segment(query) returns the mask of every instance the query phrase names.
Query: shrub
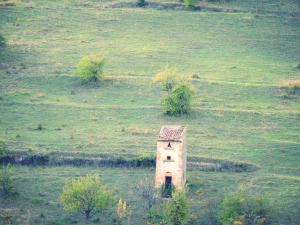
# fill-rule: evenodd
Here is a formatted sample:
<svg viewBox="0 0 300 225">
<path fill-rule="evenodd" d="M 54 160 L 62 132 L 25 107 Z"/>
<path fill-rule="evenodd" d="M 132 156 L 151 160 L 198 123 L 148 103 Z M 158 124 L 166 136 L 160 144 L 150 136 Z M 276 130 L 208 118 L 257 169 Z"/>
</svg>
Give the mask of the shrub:
<svg viewBox="0 0 300 225">
<path fill-rule="evenodd" d="M 191 112 L 191 108 L 192 94 L 193 92 L 191 88 L 185 83 L 181 83 L 180 85 L 173 88 L 171 92 L 165 93 L 163 97 L 160 102 L 164 107 L 163 109 L 163 113 L 167 115 L 175 116 L 183 114 L 188 114 Z"/>
<path fill-rule="evenodd" d="M 297 80 L 290 80 L 286 82 L 279 86 L 279 88 L 284 90 L 288 92 L 290 94 L 294 94 L 298 92 L 300 92 L 300 79 L 295 79 Z"/>
<path fill-rule="evenodd" d="M 82 58 L 77 66 L 79 72 L 75 75 L 78 77 L 80 77 L 86 80 L 87 81 L 97 81 L 103 79 L 103 67 L 106 60 L 106 59 L 104 56 L 100 57 L 99 56 L 95 54 L 91 54 L 91 56 L 86 56 Z"/>
<path fill-rule="evenodd" d="M 280 96 L 280 98 L 285 99 L 292 99 L 293 97 L 285 93 L 282 93 Z"/>
<path fill-rule="evenodd" d="M 5 167 L 4 165 L 3 168 L 0 172 L 0 186 L 3 190 L 4 191 L 4 195 L 7 196 L 11 194 L 12 194 L 12 190 L 14 186 L 12 181 L 11 174 L 14 168 L 9 166 L 11 165 L 9 164 Z"/>
<path fill-rule="evenodd" d="M 167 115 L 174 116 L 185 114 L 189 114 L 191 111 L 191 103 L 192 99 L 193 87 L 186 81 L 182 79 L 180 80 L 176 75 L 176 71 L 171 69 L 167 67 L 165 71 L 158 74 L 153 80 L 153 82 L 160 85 L 160 88 L 163 93 L 159 103 L 163 106 L 163 113 Z"/>
<path fill-rule="evenodd" d="M 164 210 L 164 214 L 168 222 L 168 224 L 173 225 L 182 225 L 187 224 L 188 219 L 189 207 L 190 204 L 188 199 L 186 195 L 188 191 L 189 190 L 187 184 L 182 191 L 177 190 L 172 193 L 172 197 L 166 204 L 166 206 Z"/>
<path fill-rule="evenodd" d="M 122 202 L 122 198 L 120 198 L 118 205 L 118 207 L 117 212 L 119 217 L 118 221 L 117 221 L 119 225 L 123 224 L 123 223 L 127 217 L 128 219 L 128 225 L 129 223 L 129 219 L 132 212 L 132 210 L 130 210 L 130 207 L 126 206 L 126 202 L 125 200 L 123 204 Z"/>
<path fill-rule="evenodd" d="M 144 0 L 138 0 L 137 5 L 141 7 L 146 5 L 146 1 Z"/>
<path fill-rule="evenodd" d="M 242 188 L 237 192 L 231 193 L 223 199 L 218 216 L 222 224 L 239 224 L 238 221 L 241 224 L 261 224 L 260 222 L 266 221 L 266 218 L 270 219 L 269 214 L 272 210 L 268 197 L 262 197 L 252 194 L 248 194 L 246 190 Z"/>
<path fill-rule="evenodd" d="M 43 128 L 41 123 L 39 123 L 37 129 L 38 130 L 42 130 Z"/>
<path fill-rule="evenodd" d="M 176 191 L 176 186 L 175 188 L 174 184 L 171 183 L 171 185 L 162 184 L 160 191 L 161 196 L 163 197 L 167 197 L 167 198 L 171 197 L 173 192 Z"/>
<path fill-rule="evenodd" d="M 194 79 L 199 79 L 200 77 L 196 74 L 194 74 L 190 77 Z"/>
<path fill-rule="evenodd" d="M 195 0 L 184 0 L 186 8 L 186 9 L 191 10 L 193 10 L 195 7 Z"/>
<path fill-rule="evenodd" d="M 0 138 L 0 160 L 5 157 L 7 156 L 4 150 L 4 142 L 7 140 Z"/>
</svg>

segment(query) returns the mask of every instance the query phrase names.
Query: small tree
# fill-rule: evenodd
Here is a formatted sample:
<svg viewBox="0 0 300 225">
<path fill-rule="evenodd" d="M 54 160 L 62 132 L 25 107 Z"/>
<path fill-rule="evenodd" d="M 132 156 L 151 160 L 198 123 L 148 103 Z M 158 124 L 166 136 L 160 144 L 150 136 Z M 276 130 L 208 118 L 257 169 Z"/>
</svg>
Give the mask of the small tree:
<svg viewBox="0 0 300 225">
<path fill-rule="evenodd" d="M 176 75 L 176 71 L 171 69 L 167 67 L 165 71 L 158 74 L 153 80 L 154 83 L 159 84 L 162 92 L 162 98 L 160 99 L 160 103 L 163 107 L 163 112 L 168 115 L 175 116 L 183 114 L 189 114 L 191 111 L 191 105 L 193 90 L 193 88 L 190 83 L 183 79 L 179 79 Z"/>
<path fill-rule="evenodd" d="M 99 56 L 95 54 L 91 54 L 91 56 L 86 56 L 82 58 L 77 66 L 79 72 L 75 75 L 78 77 L 84 78 L 87 81 L 95 81 L 95 82 L 103 78 L 103 67 L 105 63 L 106 59 L 104 56 L 100 57 Z"/>
<path fill-rule="evenodd" d="M 188 220 L 188 215 L 190 208 L 189 204 L 189 200 L 187 199 L 186 195 L 189 189 L 187 184 L 182 191 L 177 190 L 172 193 L 172 197 L 166 204 L 165 211 L 164 209 L 164 214 L 168 222 L 168 224 L 173 225 L 182 225 L 187 224 Z"/>
<path fill-rule="evenodd" d="M 175 116 L 183 114 L 189 114 L 191 111 L 191 107 L 192 95 L 193 91 L 185 82 L 181 82 L 180 85 L 176 86 L 172 89 L 172 91 L 165 93 L 160 101 L 160 103 L 164 106 L 163 111 L 164 114 Z"/>
<path fill-rule="evenodd" d="M 179 84 L 179 79 L 176 75 L 176 70 L 172 69 L 167 66 L 165 71 L 158 73 L 154 79 L 153 77 L 153 83 L 156 83 L 160 85 L 160 89 L 163 91 L 171 91 L 175 86 Z"/>
<path fill-rule="evenodd" d="M 5 167 L 4 165 L 2 170 L 0 170 L 0 186 L 3 190 L 4 192 L 4 196 L 8 196 L 8 195 L 12 194 L 12 190 L 14 186 L 12 181 L 11 174 L 14 168 L 15 167 L 10 167 L 10 164 L 9 164 Z"/>
<path fill-rule="evenodd" d="M 133 188 L 133 193 L 142 200 L 138 202 L 138 203 L 141 208 L 145 208 L 147 210 L 149 218 L 151 219 L 152 217 L 152 209 L 153 207 L 156 203 L 157 197 L 156 199 L 157 190 L 155 187 L 154 180 L 149 177 L 145 177 L 144 179 L 139 181 Z"/>
<path fill-rule="evenodd" d="M 78 180 L 72 178 L 72 183 L 67 180 L 61 196 L 61 202 L 65 203 L 64 210 L 67 211 L 76 213 L 81 212 L 85 214 L 86 220 L 86 224 L 89 224 L 92 217 L 101 211 L 109 208 L 112 202 L 112 192 L 106 189 L 106 186 L 100 185 L 99 175 L 90 176 L 88 175 L 83 177 L 78 178 Z"/>
</svg>

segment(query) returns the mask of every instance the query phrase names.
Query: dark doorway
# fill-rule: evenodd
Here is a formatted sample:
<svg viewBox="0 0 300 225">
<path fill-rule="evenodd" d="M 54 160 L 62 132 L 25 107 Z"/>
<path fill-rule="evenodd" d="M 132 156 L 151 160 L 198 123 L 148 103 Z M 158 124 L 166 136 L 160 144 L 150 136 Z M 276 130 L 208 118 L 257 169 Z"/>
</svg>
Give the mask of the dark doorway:
<svg viewBox="0 0 300 225">
<path fill-rule="evenodd" d="M 165 197 L 169 198 L 172 194 L 172 177 L 170 176 L 166 176 L 165 179 L 165 187 L 163 197 Z"/>
<path fill-rule="evenodd" d="M 172 177 L 166 176 L 165 179 L 165 183 L 166 187 L 172 186 L 171 185 L 172 181 Z"/>
</svg>

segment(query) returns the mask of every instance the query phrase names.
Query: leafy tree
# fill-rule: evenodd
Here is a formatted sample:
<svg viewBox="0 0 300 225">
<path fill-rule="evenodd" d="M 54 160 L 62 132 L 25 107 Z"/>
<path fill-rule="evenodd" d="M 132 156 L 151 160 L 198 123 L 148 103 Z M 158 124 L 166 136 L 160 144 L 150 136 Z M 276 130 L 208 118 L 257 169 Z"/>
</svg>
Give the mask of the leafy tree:
<svg viewBox="0 0 300 225">
<path fill-rule="evenodd" d="M 176 70 L 172 69 L 167 66 L 165 71 L 158 73 L 154 79 L 153 78 L 153 83 L 156 83 L 160 85 L 160 89 L 163 91 L 171 91 L 175 86 L 179 84 L 179 79 L 176 75 Z"/>
<path fill-rule="evenodd" d="M 164 94 L 160 102 L 164 107 L 163 109 L 163 113 L 165 114 L 174 116 L 184 114 L 189 114 L 191 111 L 191 106 L 192 96 L 193 90 L 184 82 L 183 82 L 176 86 L 170 91 Z"/>
<path fill-rule="evenodd" d="M 87 81 L 95 81 L 95 82 L 103 78 L 103 67 L 105 63 L 106 59 L 104 56 L 100 57 L 96 54 L 91 54 L 91 56 L 86 56 L 82 58 L 77 66 L 79 72 L 75 75 L 78 77 L 84 78 Z"/>
<path fill-rule="evenodd" d="M 172 193 L 172 197 L 166 204 L 166 206 L 164 210 L 164 214 L 168 222 L 168 224 L 173 225 L 182 225 L 187 224 L 188 220 L 188 215 L 190 208 L 189 201 L 186 196 L 186 195 L 189 189 L 187 184 L 182 191 L 178 190 L 178 189 Z"/>
<path fill-rule="evenodd" d="M 0 185 L 1 189 L 3 189 L 5 197 L 6 196 L 12 194 L 12 190 L 14 186 L 12 181 L 11 174 L 14 168 L 15 167 L 10 167 L 10 164 L 9 164 L 5 167 L 4 165 L 2 170 L 0 170 Z"/>
<path fill-rule="evenodd" d="M 101 211 L 109 208 L 112 202 L 112 192 L 111 192 L 105 188 L 107 187 L 100 184 L 99 176 L 97 175 L 91 176 L 87 175 L 76 179 L 72 179 L 72 183 L 67 180 L 61 196 L 61 202 L 65 203 L 64 210 L 67 211 L 76 213 L 80 212 L 84 214 L 86 218 L 86 224 L 89 224 L 92 217 Z"/>
<path fill-rule="evenodd" d="M 162 92 L 162 98 L 160 99 L 160 103 L 163 107 L 163 112 L 168 115 L 175 116 L 183 114 L 189 114 L 191 111 L 191 105 L 193 90 L 193 88 L 190 83 L 183 79 L 179 79 L 176 75 L 176 71 L 171 69 L 167 67 L 165 71 L 158 74 L 153 80 L 154 83 L 159 84 Z"/>
</svg>

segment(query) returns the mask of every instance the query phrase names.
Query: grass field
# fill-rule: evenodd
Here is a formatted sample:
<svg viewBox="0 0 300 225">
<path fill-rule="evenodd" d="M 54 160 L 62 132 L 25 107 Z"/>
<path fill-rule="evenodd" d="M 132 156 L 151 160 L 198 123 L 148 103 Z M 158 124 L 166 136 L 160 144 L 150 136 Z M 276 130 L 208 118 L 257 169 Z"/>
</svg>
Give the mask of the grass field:
<svg viewBox="0 0 300 225">
<path fill-rule="evenodd" d="M 7 48 L 0 55 L 0 138 L 6 139 L 6 147 L 10 152 L 75 156 L 128 155 L 155 154 L 157 134 L 162 126 L 168 124 L 182 125 L 188 128 L 188 155 L 190 160 L 195 156 L 205 159 L 219 159 L 252 163 L 259 167 L 257 171 L 240 173 L 228 172 L 206 172 L 191 170 L 187 175 L 195 182 L 194 189 L 203 181 L 211 181 L 219 188 L 218 195 L 223 189 L 234 190 L 244 181 L 252 181 L 256 190 L 264 194 L 270 194 L 276 208 L 279 222 L 283 224 L 297 224 L 300 219 L 300 179 L 299 164 L 300 130 L 299 126 L 300 112 L 299 93 L 291 99 L 282 99 L 278 85 L 300 77 L 300 69 L 295 67 L 300 63 L 299 2 L 295 0 L 255 1 L 233 1 L 217 3 L 197 2 L 202 11 L 185 11 L 182 3 L 174 2 L 152 1 L 144 8 L 134 7 L 135 2 L 125 1 L 53 1 L 43 0 L 26 1 L 22 0 L 14 6 L 0 7 L 0 30 L 7 39 Z M 129 186 L 136 181 L 140 170 L 129 169 L 82 167 L 65 167 L 62 176 L 60 167 L 17 167 L 14 174 L 19 194 L 18 200 L 1 202 L 2 209 L 24 209 L 24 218 L 18 218 L 21 225 L 29 217 L 29 224 L 60 223 L 68 215 L 57 205 L 65 179 L 89 173 L 99 173 L 101 180 L 116 191 L 118 196 L 130 199 Z M 152 78 L 159 72 L 163 71 L 167 65 L 177 70 L 177 74 L 190 79 L 195 88 L 193 104 L 194 111 L 190 116 L 172 117 L 163 116 L 158 102 L 160 95 L 152 84 Z M 104 67 L 107 79 L 98 85 L 89 84 L 81 85 L 79 78 L 73 77 L 77 70 L 76 66 L 81 58 L 92 53 L 105 55 L 108 60 Z M 143 216 L 137 212 L 132 220 L 132 224 L 141 224 Z M 153 170 L 141 170 L 146 174 L 155 175 Z M 191 79 L 192 74 L 197 74 L 200 79 Z M 43 130 L 34 130 L 42 123 Z M 41 199 L 33 204 L 35 198 Z M 30 218 L 26 212 L 28 206 Z"/>
</svg>

